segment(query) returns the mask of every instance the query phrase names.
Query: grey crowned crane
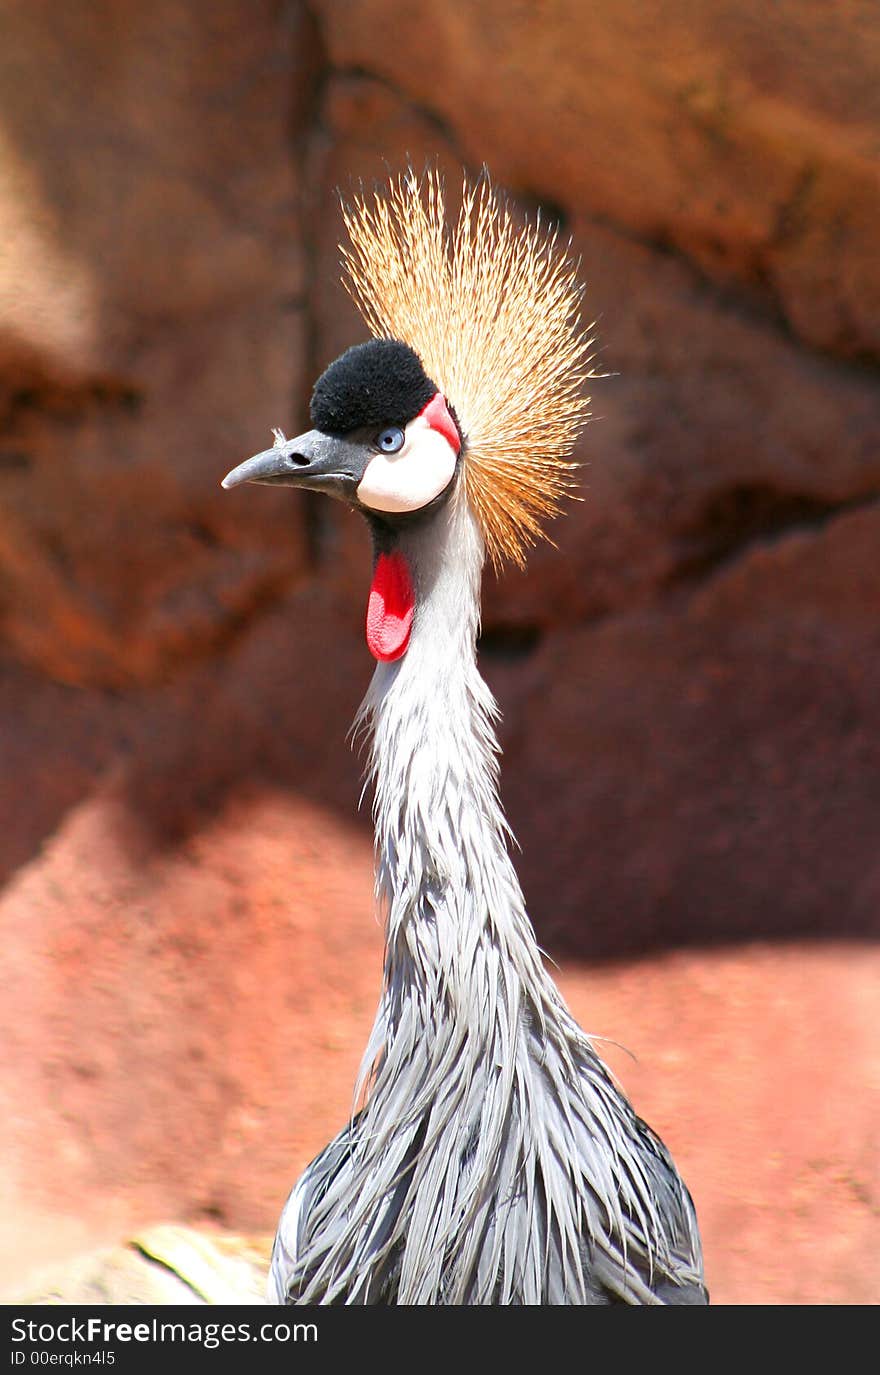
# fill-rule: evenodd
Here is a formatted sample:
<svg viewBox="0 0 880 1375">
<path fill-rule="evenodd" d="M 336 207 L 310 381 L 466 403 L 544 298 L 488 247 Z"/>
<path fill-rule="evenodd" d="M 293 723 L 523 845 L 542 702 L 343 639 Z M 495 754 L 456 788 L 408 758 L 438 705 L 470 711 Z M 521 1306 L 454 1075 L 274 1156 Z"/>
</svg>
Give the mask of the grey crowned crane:
<svg viewBox="0 0 880 1375">
<path fill-rule="evenodd" d="M 243 462 L 223 482 L 280 484 L 326 492 L 360 510 L 371 530 L 375 558 L 366 619 L 366 641 L 378 663 L 357 720 L 371 743 L 378 891 L 387 922 L 383 990 L 355 1095 L 360 1110 L 299 1178 L 283 1210 L 271 1260 L 270 1299 L 290 1304 L 700 1304 L 708 1302 L 693 1202 L 664 1145 L 634 1111 L 567 1008 L 544 966 L 508 849 L 510 834 L 499 802 L 495 703 L 476 666 L 483 558 L 520 562 L 572 484 L 571 451 L 588 413 L 589 340 L 577 324 L 580 293 L 574 267 L 554 236 L 537 226 L 516 227 L 506 204 L 486 183 L 466 184 L 458 218 L 447 224 L 441 179 L 410 174 L 343 210 L 350 243 L 344 254 L 347 283 L 373 336 L 333 361 L 313 388 L 310 431 Z"/>
</svg>

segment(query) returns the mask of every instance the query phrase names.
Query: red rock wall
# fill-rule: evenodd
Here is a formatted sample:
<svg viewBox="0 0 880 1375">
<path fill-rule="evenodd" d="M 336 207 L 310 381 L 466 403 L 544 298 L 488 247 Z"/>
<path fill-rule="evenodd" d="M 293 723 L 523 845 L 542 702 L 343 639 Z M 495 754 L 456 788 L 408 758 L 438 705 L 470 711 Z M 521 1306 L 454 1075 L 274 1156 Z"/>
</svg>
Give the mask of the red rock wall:
<svg viewBox="0 0 880 1375">
<path fill-rule="evenodd" d="M 738 1300 L 877 1301 L 850 1281 L 850 1261 L 868 1247 L 878 1121 L 858 1087 L 876 1083 L 875 1017 L 837 1022 L 841 1000 L 863 1009 L 876 991 L 880 835 L 880 323 L 880 18 L 870 5 L 806 0 L 606 5 L 469 0 L 427 7 L 396 0 L 223 0 L 208 7 L 106 0 L 83 7 L 3 0 L 0 54 L 0 803 L 0 917 L 10 981 L 0 1032 L 8 1243 L 19 1259 L 143 1215 L 205 1217 L 268 1229 L 299 1166 L 340 1121 L 377 990 L 380 935 L 370 914 L 369 832 L 344 734 L 371 669 L 360 629 L 369 555 L 358 519 L 314 501 L 254 489 L 222 494 L 218 478 L 280 425 L 295 433 L 317 371 L 362 330 L 337 280 L 337 187 L 435 159 L 453 179 L 483 163 L 526 211 L 541 205 L 574 238 L 601 347 L 579 502 L 522 574 L 486 580 L 483 664 L 504 708 L 504 797 L 525 853 L 519 866 L 542 941 L 556 956 L 653 957 L 642 977 L 672 1005 L 682 982 L 666 983 L 664 951 L 772 943 L 785 964 L 805 942 L 836 943 L 826 1005 L 829 1078 L 845 1056 L 861 1115 L 835 1157 L 835 1125 L 765 1188 L 789 1223 L 810 1177 L 814 1227 L 794 1232 L 814 1266 L 759 1279 L 761 1198 L 733 1246 L 730 1145 L 740 1134 L 735 1098 L 696 1142 L 681 1104 L 715 1093 L 718 1036 L 752 1034 L 768 1130 L 793 1083 L 792 1114 L 806 1114 L 815 1050 L 762 1042 L 761 1014 L 774 995 L 772 963 L 757 959 L 745 1034 L 740 1001 L 707 994 L 679 1047 L 675 1020 L 600 1001 L 605 1031 L 650 1058 L 658 1035 L 685 1058 L 673 1103 L 647 1083 L 700 1184 L 719 1296 Z M 835 1259 L 819 1262 L 823 1196 L 845 1176 L 855 1180 Z"/>
</svg>

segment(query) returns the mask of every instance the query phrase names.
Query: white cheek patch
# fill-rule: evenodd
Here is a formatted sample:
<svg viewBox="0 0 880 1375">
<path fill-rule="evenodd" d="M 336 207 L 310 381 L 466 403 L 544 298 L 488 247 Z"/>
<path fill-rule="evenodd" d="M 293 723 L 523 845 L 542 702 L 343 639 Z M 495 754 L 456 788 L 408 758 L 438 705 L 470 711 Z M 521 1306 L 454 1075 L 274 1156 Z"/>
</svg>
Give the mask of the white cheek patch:
<svg viewBox="0 0 880 1375">
<path fill-rule="evenodd" d="M 457 455 L 445 437 L 431 427 L 426 419 L 419 416 L 406 427 L 404 447 L 396 454 L 377 453 L 368 464 L 356 491 L 360 502 L 371 509 L 391 513 L 414 511 L 426 506 L 447 487 L 455 471 Z"/>
</svg>

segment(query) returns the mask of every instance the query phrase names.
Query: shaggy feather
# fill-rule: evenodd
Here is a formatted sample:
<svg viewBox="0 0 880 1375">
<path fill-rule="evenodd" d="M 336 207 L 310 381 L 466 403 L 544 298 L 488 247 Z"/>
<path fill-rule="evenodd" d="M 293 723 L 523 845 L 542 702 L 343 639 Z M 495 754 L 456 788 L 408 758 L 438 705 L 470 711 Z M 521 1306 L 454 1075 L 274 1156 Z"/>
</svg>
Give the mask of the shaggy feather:
<svg viewBox="0 0 880 1375">
<path fill-rule="evenodd" d="M 465 441 L 464 470 L 467 498 L 479 522 L 491 561 L 524 563 L 526 549 L 542 534 L 542 521 L 556 513 L 573 484 L 570 454 L 590 411 L 583 384 L 594 375 L 589 366 L 592 340 L 578 325 L 581 291 L 573 262 L 540 223 L 518 228 L 506 203 L 483 178 L 476 186 L 465 182 L 459 219 L 451 228 L 447 225 L 442 180 L 434 171 L 420 181 L 411 171 L 372 200 L 358 199 L 343 211 L 351 245 L 342 249 L 348 287 L 374 336 L 407 341 L 452 406 Z"/>
<path fill-rule="evenodd" d="M 399 546 L 413 574 L 417 609 L 409 649 L 403 660 L 378 666 L 360 713 L 361 726 L 371 735 L 379 891 L 387 922 L 383 993 L 359 1080 L 364 1103 L 349 1125 L 309 1167 L 283 1211 L 273 1254 L 271 1296 L 292 1303 L 498 1304 L 705 1303 L 699 1235 L 691 1199 L 662 1144 L 634 1112 L 568 1010 L 545 969 L 507 848 L 509 834 L 497 793 L 496 705 L 475 664 L 484 544 L 461 485 L 429 527 L 401 533 Z"/>
</svg>

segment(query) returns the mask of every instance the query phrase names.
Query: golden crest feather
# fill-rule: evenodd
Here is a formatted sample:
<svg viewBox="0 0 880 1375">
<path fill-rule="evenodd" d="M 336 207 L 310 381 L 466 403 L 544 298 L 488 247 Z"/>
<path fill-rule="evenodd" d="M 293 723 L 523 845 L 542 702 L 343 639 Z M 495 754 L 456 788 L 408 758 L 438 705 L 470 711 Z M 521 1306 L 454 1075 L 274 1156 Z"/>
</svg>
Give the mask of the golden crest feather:
<svg viewBox="0 0 880 1375">
<path fill-rule="evenodd" d="M 411 170 L 369 199 L 361 196 L 342 208 L 350 245 L 341 247 L 345 284 L 374 336 L 399 339 L 412 347 L 454 410 L 465 440 L 463 457 L 465 492 L 481 527 L 489 556 L 497 566 L 508 558 L 522 566 L 527 548 L 543 533 L 541 522 L 559 512 L 561 501 L 573 486 L 571 453 L 590 412 L 583 385 L 590 377 L 590 338 L 579 325 L 580 288 L 574 264 L 553 233 L 536 224 L 516 225 L 506 203 L 484 177 L 475 184 L 465 181 L 460 213 L 454 226 L 447 223 L 443 183 L 437 170 L 418 178 Z"/>
</svg>

